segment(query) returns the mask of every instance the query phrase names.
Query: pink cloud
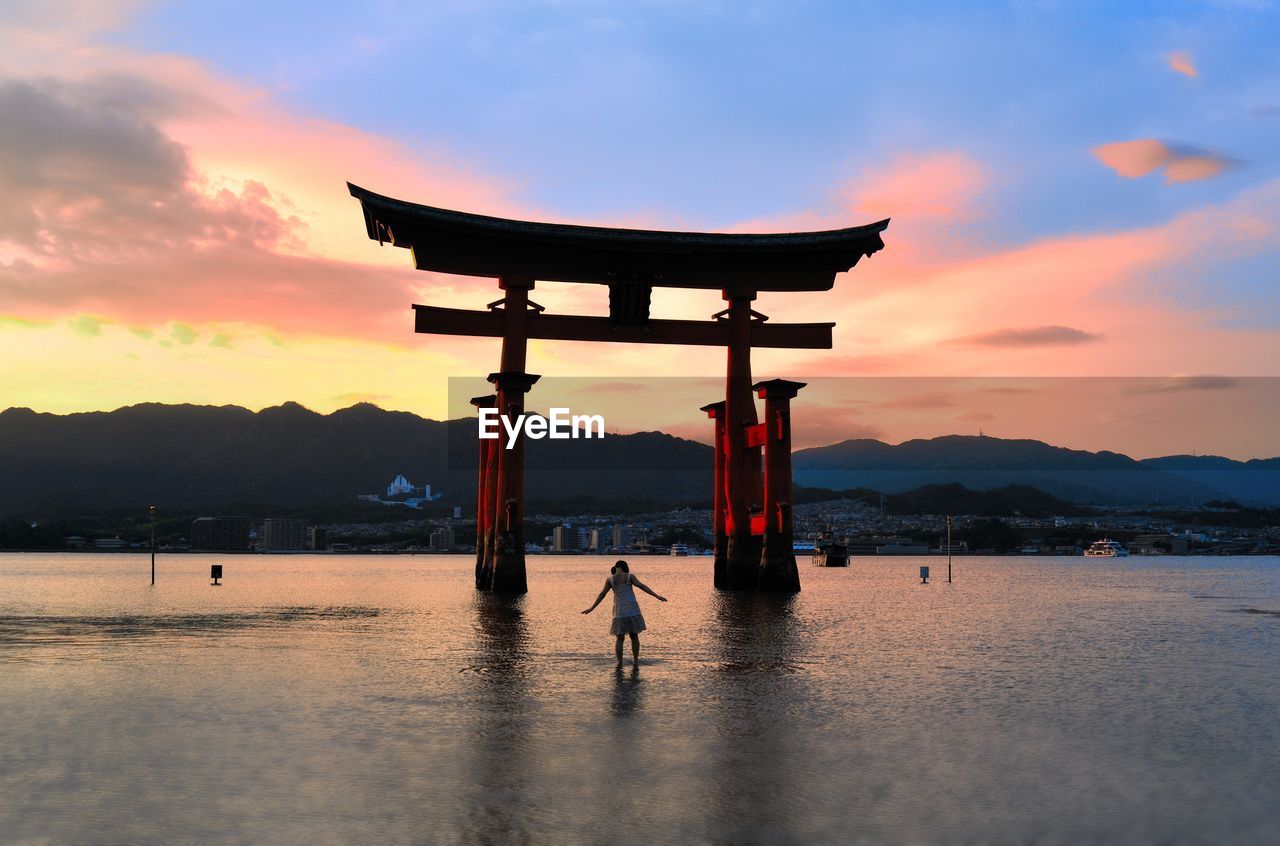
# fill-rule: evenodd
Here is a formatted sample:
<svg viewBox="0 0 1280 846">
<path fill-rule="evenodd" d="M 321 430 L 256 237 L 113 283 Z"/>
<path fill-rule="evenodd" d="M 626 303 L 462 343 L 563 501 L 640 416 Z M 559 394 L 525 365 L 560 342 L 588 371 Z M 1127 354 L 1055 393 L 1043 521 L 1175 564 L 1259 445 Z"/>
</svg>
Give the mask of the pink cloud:
<svg viewBox="0 0 1280 846">
<path fill-rule="evenodd" d="M 843 192 L 848 210 L 875 219 L 891 217 L 898 221 L 910 221 L 922 218 L 934 218 L 951 221 L 976 217 L 976 202 L 989 180 L 986 169 L 973 159 L 957 151 L 944 151 L 926 155 L 902 155 L 889 162 L 886 166 L 849 185 Z"/>
<path fill-rule="evenodd" d="M 180 93 L 137 76 L 118 74 L 80 79 L 0 80 L 0 112 L 11 118 L 10 131 L 0 137 L 0 185 L 5 186 L 6 202 L 0 210 L 0 243 L 22 259 L 0 265 L 0 291 L 8 308 L 23 314 L 51 316 L 88 311 L 132 323 L 224 321 L 259 325 L 280 331 L 406 342 L 411 340 L 408 307 L 428 290 L 446 302 L 459 289 L 485 283 L 416 272 L 403 250 L 380 250 L 366 238 L 358 204 L 347 196 L 341 175 L 362 169 L 348 162 L 402 160 L 389 145 L 337 127 L 290 126 L 282 119 L 260 121 L 256 139 L 229 131 L 220 146 L 215 131 L 202 136 L 226 165 L 234 160 L 228 148 L 246 152 L 236 174 L 200 157 L 205 148 L 179 142 L 169 130 L 176 125 L 228 126 L 244 119 L 217 85 Z M 494 191 L 458 173 L 430 181 L 436 198 L 468 207 L 501 205 Z M 328 192 L 331 206 L 317 207 L 307 199 Z M 405 181 L 420 186 L 424 171 Z"/>
<path fill-rule="evenodd" d="M 1159 169 L 1163 169 L 1167 184 L 1201 180 L 1215 177 L 1237 163 L 1229 157 L 1213 151 L 1189 145 L 1167 142 L 1154 139 L 1139 139 L 1125 142 L 1116 142 L 1095 146 L 1091 151 L 1095 157 L 1122 177 L 1134 179 L 1145 176 Z"/>
<path fill-rule="evenodd" d="M 1195 361 L 1209 358 L 1228 371 L 1259 372 L 1263 350 L 1280 352 L 1275 333 L 1225 329 L 1215 325 L 1225 316 L 1205 309 L 1188 309 L 1151 285 L 1160 273 L 1196 261 L 1211 269 L 1214 260 L 1248 255 L 1275 245 L 1280 221 L 1280 180 L 1245 191 L 1229 202 L 1184 213 L 1162 224 L 1138 228 L 1052 236 L 1024 244 L 993 248 L 955 239 L 955 229 L 972 223 L 979 197 L 947 225 L 900 225 L 897 217 L 886 235 L 886 248 L 837 280 L 834 292 L 788 304 L 787 319 L 836 320 L 834 353 L 783 357 L 795 371 L 808 376 L 868 373 L 997 375 L 1161 372 L 1204 368 Z M 847 225 L 863 219 L 847 211 L 824 219 L 827 224 Z M 771 303 L 763 296 L 755 306 L 771 314 Z M 921 186 L 924 206 L 929 206 L 928 186 Z M 856 196 L 856 188 L 846 188 L 840 196 Z M 1090 342 L 1104 336 L 1107 344 Z"/>
<path fill-rule="evenodd" d="M 196 62 L 176 57 L 143 56 L 75 42 L 64 34 L 14 40 L 5 66 L 41 76 L 26 91 L 61 129 L 28 140 L 43 158 L 41 168 L 0 150 L 0 179 L 13 186 L 0 215 L 0 249 L 21 259 L 0 265 L 0 293 L 9 309 L 41 318 L 88 312 L 138 325 L 174 320 L 247 322 L 276 330 L 412 344 L 407 306 L 414 301 L 477 307 L 494 287 L 486 280 L 447 278 L 412 270 L 405 252 L 369 243 L 344 180 L 415 200 L 516 217 L 554 219 L 555 215 L 514 202 L 515 187 L 490 180 L 443 151 L 413 150 L 339 124 L 305 119 L 279 108 L 265 92 L 217 77 Z M 1195 353 L 1196 344 L 1169 342 L 1174 330 L 1184 339 L 1221 338 L 1203 325 L 1212 315 L 1188 312 L 1159 297 L 1135 295 L 1155 271 L 1227 246 L 1245 252 L 1274 241 L 1275 200 L 1264 197 L 1194 213 L 1150 228 L 1065 235 L 994 249 L 959 234 L 980 219 L 992 169 L 960 150 L 900 154 L 836 190 L 823 208 L 739 224 L 735 231 L 835 228 L 892 216 L 886 249 L 838 280 L 834 293 L 784 299 L 764 297 L 755 305 L 778 320 L 837 320 L 835 351 L 815 354 L 763 351 L 757 355 L 757 374 L 1085 372 L 1091 369 L 1158 372 Z M 722 367 L 722 352 L 677 349 L 535 345 L 535 357 L 570 372 L 662 367 L 689 373 L 711 373 Z M 1170 182 L 1205 177 L 1230 161 L 1215 154 L 1157 141 L 1094 154 L 1133 177 L 1162 168 Z M 949 339 L 989 336 L 1027 326 L 1107 335 L 1108 345 L 973 344 L 959 350 Z M 1199 343 L 1199 350 L 1250 362 L 1267 361 L 1276 343 L 1269 333 L 1234 332 L 1226 342 Z M 540 284 L 536 298 L 551 309 L 598 312 L 603 289 Z M 655 315 L 704 318 L 721 304 L 705 292 L 665 292 L 655 296 Z M 489 340 L 431 339 L 432 348 L 476 360 L 491 357 Z"/>
<path fill-rule="evenodd" d="M 1173 71 L 1182 74 L 1193 79 L 1199 75 L 1196 67 L 1195 67 L 1189 54 L 1184 51 L 1171 52 L 1167 57 L 1168 65 Z"/>
</svg>

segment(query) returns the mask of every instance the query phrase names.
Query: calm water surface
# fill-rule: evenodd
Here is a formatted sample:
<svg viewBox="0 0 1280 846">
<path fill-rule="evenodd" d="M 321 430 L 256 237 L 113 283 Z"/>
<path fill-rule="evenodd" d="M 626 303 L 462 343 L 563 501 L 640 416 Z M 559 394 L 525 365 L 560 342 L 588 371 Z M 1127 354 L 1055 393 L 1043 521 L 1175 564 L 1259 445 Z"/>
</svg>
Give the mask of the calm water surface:
<svg viewBox="0 0 1280 846">
<path fill-rule="evenodd" d="M 804 592 L 790 601 L 719 595 L 710 588 L 710 559 L 634 558 L 634 571 L 672 602 L 639 596 L 649 624 L 639 671 L 614 671 L 607 602 L 593 616 L 580 615 L 603 583 L 609 561 L 586 557 L 530 557 L 530 594 L 512 602 L 475 594 L 470 557 L 161 556 L 157 587 L 148 586 L 148 558 L 130 555 L 4 555 L 0 557 L 0 842 L 8 844 L 347 843 L 1276 843 L 1280 810 L 1280 559 L 956 559 L 957 582 L 945 584 L 945 562 L 933 558 L 934 584 L 918 585 L 919 558 L 859 559 L 847 570 L 803 568 Z M 225 586 L 211 588 L 206 574 L 214 560 L 226 564 Z"/>
</svg>

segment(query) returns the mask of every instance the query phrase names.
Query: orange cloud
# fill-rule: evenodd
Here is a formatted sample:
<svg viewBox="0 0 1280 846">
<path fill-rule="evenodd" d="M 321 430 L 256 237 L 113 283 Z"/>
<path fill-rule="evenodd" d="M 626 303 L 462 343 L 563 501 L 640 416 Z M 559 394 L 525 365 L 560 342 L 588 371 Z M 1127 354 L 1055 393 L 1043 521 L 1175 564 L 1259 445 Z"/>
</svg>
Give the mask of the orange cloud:
<svg viewBox="0 0 1280 846">
<path fill-rule="evenodd" d="M 1246 191 L 1231 202 L 1186 213 L 1163 224 L 1133 229 L 1046 237 L 1031 243 L 993 249 L 955 239 L 955 228 L 972 222 L 961 215 L 952 226 L 899 226 L 897 217 L 886 236 L 886 249 L 838 279 L 834 292 L 788 303 L 788 319 L 836 320 L 833 354 L 759 353 L 757 372 L 781 364 L 799 377 L 863 373 L 926 374 L 1121 374 L 1212 370 L 1266 374 L 1272 367 L 1256 357 L 1280 354 L 1280 339 L 1274 332 L 1223 328 L 1224 314 L 1208 309 L 1189 309 L 1152 286 L 1152 280 L 1191 261 L 1212 263 L 1216 258 L 1238 257 L 1274 247 L 1280 234 L 1280 180 Z M 847 213 L 826 219 L 829 224 L 857 222 Z M 763 294 L 756 307 L 771 314 L 771 302 Z"/>
<path fill-rule="evenodd" d="M 235 142 L 257 150 L 258 161 L 244 158 L 235 174 L 200 159 L 201 148 L 178 142 L 167 128 L 194 119 L 210 126 L 237 122 L 230 103 L 207 105 L 223 94 L 213 88 L 180 93 L 141 77 L 117 74 L 80 79 L 0 80 L 0 108 L 11 130 L 0 136 L 0 184 L 6 185 L 6 202 L 0 210 L 0 243 L 17 259 L 0 265 L 0 291 L 9 309 L 37 317 L 89 312 L 135 324 L 153 325 L 168 321 L 249 323 L 285 332 L 405 341 L 409 306 L 435 285 L 444 296 L 475 283 L 416 272 L 402 250 L 379 250 L 365 235 L 358 205 L 346 195 L 341 175 L 361 170 L 361 158 L 387 162 L 393 150 L 336 129 L 326 134 L 339 140 L 325 148 L 326 132 L 305 125 L 285 134 L 283 120 L 257 122 L 270 137 Z M 431 180 L 428 196 L 468 207 L 496 203 L 486 187 L 474 190 L 463 175 Z M 321 196 L 321 182 L 327 182 L 333 208 L 306 208 L 308 196 Z M 424 173 L 413 168 L 408 183 L 420 183 Z"/>
<path fill-rule="evenodd" d="M 1125 142 L 1115 142 L 1096 146 L 1091 149 L 1092 154 L 1120 176 L 1127 178 L 1139 178 L 1163 168 L 1167 184 L 1201 180 L 1215 177 L 1237 163 L 1229 157 L 1213 151 L 1189 145 L 1170 143 L 1154 139 L 1139 139 Z"/>
<path fill-rule="evenodd" d="M 1179 51 L 1168 54 L 1167 58 L 1170 69 L 1191 78 L 1195 78 L 1199 75 L 1197 69 L 1193 64 L 1189 54 L 1184 51 Z"/>
</svg>

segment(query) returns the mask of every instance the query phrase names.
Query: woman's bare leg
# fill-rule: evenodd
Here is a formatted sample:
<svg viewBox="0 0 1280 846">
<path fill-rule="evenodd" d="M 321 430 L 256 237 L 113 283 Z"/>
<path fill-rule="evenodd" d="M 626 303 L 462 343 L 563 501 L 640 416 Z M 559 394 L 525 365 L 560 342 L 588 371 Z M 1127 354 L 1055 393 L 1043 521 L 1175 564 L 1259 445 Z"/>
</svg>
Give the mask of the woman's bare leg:
<svg viewBox="0 0 1280 846">
<path fill-rule="evenodd" d="M 633 664 L 638 665 L 640 648 L 638 634 L 633 632 L 630 635 L 632 650 Z M 621 664 L 621 639 L 619 639 L 619 661 Z"/>
<path fill-rule="evenodd" d="M 616 648 L 617 666 L 620 667 L 623 665 L 623 653 L 624 635 L 620 634 L 616 636 Z"/>
</svg>

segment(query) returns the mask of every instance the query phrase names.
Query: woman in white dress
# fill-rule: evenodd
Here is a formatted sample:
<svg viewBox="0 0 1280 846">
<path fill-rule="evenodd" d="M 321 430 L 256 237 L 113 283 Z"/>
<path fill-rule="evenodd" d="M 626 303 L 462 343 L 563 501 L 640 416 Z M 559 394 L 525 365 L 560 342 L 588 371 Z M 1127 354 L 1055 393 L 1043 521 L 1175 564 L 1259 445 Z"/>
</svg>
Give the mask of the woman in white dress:
<svg viewBox="0 0 1280 846">
<path fill-rule="evenodd" d="M 616 636 L 617 667 L 623 666 L 623 645 L 625 637 L 630 636 L 634 666 L 638 666 L 639 656 L 639 633 L 647 629 L 633 589 L 638 588 L 663 602 L 668 601 L 630 574 L 627 562 L 619 559 L 611 570 L 611 574 L 594 603 L 581 613 L 589 614 L 601 603 L 606 595 L 612 590 L 614 594 L 614 611 L 610 632 Z"/>
</svg>

